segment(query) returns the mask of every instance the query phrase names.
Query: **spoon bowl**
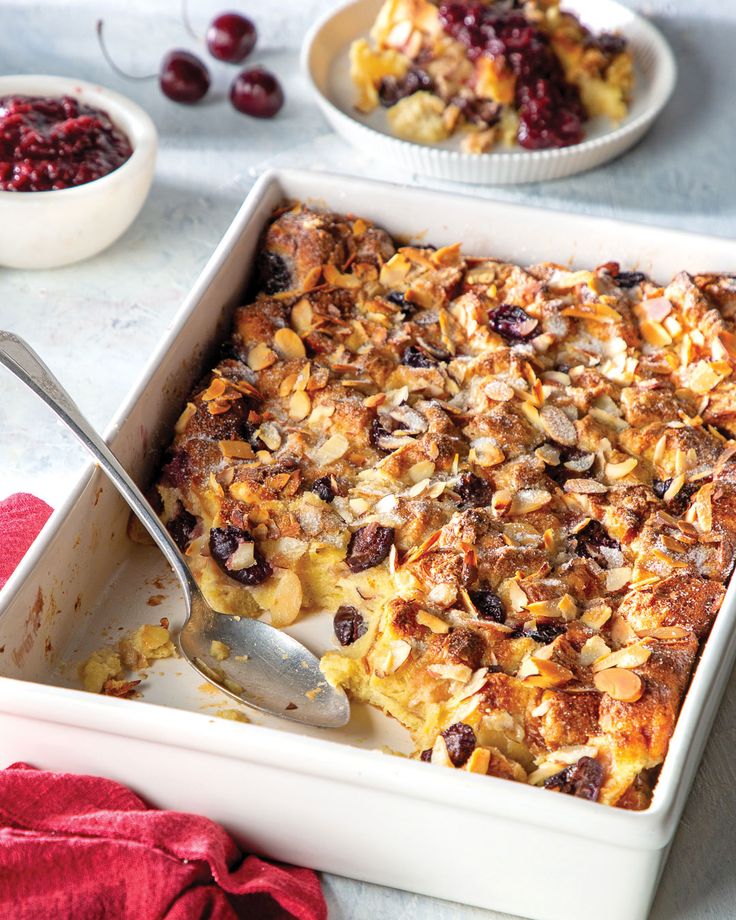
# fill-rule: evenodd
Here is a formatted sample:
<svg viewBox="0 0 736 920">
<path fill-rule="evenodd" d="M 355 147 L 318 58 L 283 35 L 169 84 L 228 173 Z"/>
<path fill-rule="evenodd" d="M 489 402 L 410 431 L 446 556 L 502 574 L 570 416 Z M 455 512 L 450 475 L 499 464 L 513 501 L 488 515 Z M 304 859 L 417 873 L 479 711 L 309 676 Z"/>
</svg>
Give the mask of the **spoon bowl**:
<svg viewBox="0 0 736 920">
<path fill-rule="evenodd" d="M 59 382 L 26 342 L 11 333 L 0 331 L 0 362 L 49 406 L 95 459 L 139 519 L 172 567 L 183 591 L 187 618 L 179 634 L 179 644 L 183 657 L 208 681 L 241 703 L 287 720 L 322 728 L 340 728 L 350 720 L 350 707 L 345 692 L 329 685 L 320 671 L 318 658 L 294 638 L 262 621 L 218 613 L 207 604 L 182 555 L 163 523 L 107 445 L 89 424 Z M 221 654 L 213 656 L 213 643 L 223 643 L 215 647 Z"/>
</svg>

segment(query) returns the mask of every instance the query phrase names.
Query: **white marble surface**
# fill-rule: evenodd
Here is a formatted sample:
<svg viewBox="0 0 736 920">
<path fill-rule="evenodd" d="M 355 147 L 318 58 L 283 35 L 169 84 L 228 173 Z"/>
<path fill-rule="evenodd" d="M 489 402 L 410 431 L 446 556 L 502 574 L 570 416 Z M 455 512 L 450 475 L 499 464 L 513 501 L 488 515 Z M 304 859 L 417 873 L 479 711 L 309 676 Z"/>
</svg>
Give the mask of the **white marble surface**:
<svg viewBox="0 0 736 920">
<path fill-rule="evenodd" d="M 102 82 L 136 99 L 152 114 L 161 134 L 161 150 L 154 189 L 139 220 L 116 246 L 89 262 L 52 272 L 32 273 L 0 270 L 0 327 L 22 334 L 41 353 L 97 427 L 106 427 L 258 173 L 270 165 L 291 165 L 388 178 L 410 183 L 418 180 L 351 150 L 327 130 L 298 72 L 298 47 L 313 17 L 332 5 L 330 0 L 239 0 L 238 5 L 257 19 L 262 37 L 254 58 L 280 73 L 289 101 L 274 122 L 254 122 L 232 111 L 223 97 L 231 71 L 225 64 L 215 68 L 215 93 L 209 103 L 193 108 L 177 106 L 161 97 L 155 82 L 127 84 L 108 71 L 94 41 L 94 20 L 104 15 L 111 49 L 122 64 L 141 73 L 154 70 L 161 55 L 172 46 L 194 47 L 180 24 L 177 0 L 93 0 L 1 0 L 0 5 L 0 67 L 3 73 L 57 73 Z M 736 188 L 733 167 L 736 138 L 736 2 L 730 0 L 629 0 L 629 4 L 654 17 L 676 50 L 681 73 L 674 100 L 646 140 L 623 159 L 588 174 L 553 183 L 506 189 L 473 189 L 474 194 L 731 236 L 736 234 Z M 653 911 L 653 920 L 730 920 L 736 916 L 736 775 L 732 753 L 736 746 L 736 680 L 732 680 L 670 858 Z M 30 490 L 58 506 L 78 475 L 85 458 L 44 409 L 9 378 L 0 376 L 0 498 L 19 489 Z M 499 915 L 326 875 L 325 888 L 333 920 L 428 918 L 491 920 Z M 202 24 L 223 6 L 215 0 L 191 2 L 193 21 Z M 535 861 L 529 858 L 531 885 Z"/>
</svg>

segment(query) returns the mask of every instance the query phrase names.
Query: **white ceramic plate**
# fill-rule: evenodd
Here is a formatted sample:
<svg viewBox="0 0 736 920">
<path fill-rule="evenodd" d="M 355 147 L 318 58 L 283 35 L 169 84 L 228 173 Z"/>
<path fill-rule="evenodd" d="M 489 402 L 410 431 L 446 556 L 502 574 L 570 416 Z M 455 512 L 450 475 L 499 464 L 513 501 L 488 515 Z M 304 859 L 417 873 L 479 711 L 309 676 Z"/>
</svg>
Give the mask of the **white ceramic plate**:
<svg viewBox="0 0 736 920">
<path fill-rule="evenodd" d="M 672 51 L 659 31 L 639 15 L 612 0 L 563 0 L 563 8 L 579 15 L 583 23 L 595 31 L 619 31 L 629 40 L 634 55 L 636 83 L 629 115 L 616 127 L 607 118 L 596 118 L 586 124 L 586 141 L 568 148 L 535 151 L 502 149 L 479 155 L 462 153 L 458 135 L 436 145 L 424 145 L 401 140 L 391 134 L 384 109 L 380 108 L 365 116 L 354 108 L 356 92 L 349 75 L 349 47 L 354 39 L 367 36 L 383 0 L 351 0 L 346 5 L 322 18 L 306 37 L 301 61 L 324 115 L 338 134 L 355 147 L 424 176 L 476 184 L 509 184 L 556 179 L 593 168 L 618 156 L 637 142 L 647 131 L 666 104 L 674 88 L 676 77 L 676 66 Z"/>
</svg>

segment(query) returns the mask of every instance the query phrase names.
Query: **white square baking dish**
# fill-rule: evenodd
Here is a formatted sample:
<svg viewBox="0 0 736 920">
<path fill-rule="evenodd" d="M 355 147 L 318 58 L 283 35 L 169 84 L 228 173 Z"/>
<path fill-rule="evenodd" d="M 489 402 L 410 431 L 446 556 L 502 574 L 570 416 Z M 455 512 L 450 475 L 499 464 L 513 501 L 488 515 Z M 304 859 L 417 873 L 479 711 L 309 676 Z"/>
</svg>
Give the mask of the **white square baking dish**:
<svg viewBox="0 0 736 920">
<path fill-rule="evenodd" d="M 589 920 L 592 904 L 597 920 L 641 920 L 645 918 L 736 652 L 736 605 L 732 583 L 694 676 L 649 810 L 639 813 L 626 812 L 498 779 L 444 770 L 380 752 L 381 745 L 406 750 L 404 730 L 376 712 L 356 706 L 352 724 L 337 732 L 311 731 L 255 713 L 249 726 L 215 717 L 216 708 L 233 704 L 204 691 L 201 679 L 180 660 L 159 661 L 141 686 L 143 699 L 135 702 L 88 694 L 77 689 L 76 666 L 88 653 L 140 624 L 168 616 L 174 626 L 181 621 L 177 589 L 156 549 L 131 543 L 126 536 L 127 509 L 100 472 L 89 468 L 0 595 L 0 750 L 2 766 L 20 758 L 45 768 L 102 774 L 128 784 L 155 805 L 203 813 L 224 824 L 248 849 L 273 857 L 369 881 L 544 920 Z M 225 335 L 231 310 L 242 296 L 261 228 L 282 198 L 296 198 L 370 218 L 397 236 L 444 244 L 463 240 L 464 250 L 530 262 L 544 258 L 588 267 L 613 259 L 666 280 L 678 270 L 725 270 L 736 267 L 736 242 L 324 174 L 278 170 L 259 179 L 106 436 L 123 463 L 143 485 L 149 481 L 185 397 L 212 349 Z M 319 653 L 329 644 L 329 617 L 312 617 L 294 627 L 295 634 Z M 3 393 L 16 385 L 5 379 Z"/>
</svg>

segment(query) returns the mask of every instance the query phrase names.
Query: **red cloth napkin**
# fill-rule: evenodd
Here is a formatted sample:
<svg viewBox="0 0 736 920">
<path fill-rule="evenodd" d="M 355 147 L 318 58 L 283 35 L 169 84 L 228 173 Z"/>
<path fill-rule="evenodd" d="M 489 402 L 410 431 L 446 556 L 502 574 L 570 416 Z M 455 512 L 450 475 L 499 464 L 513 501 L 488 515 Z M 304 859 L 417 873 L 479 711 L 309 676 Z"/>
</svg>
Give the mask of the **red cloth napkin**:
<svg viewBox="0 0 736 920">
<path fill-rule="evenodd" d="M 4 585 L 30 546 L 52 512 L 51 508 L 43 501 L 30 494 L 18 493 L 0 501 L 0 589 Z"/>
<path fill-rule="evenodd" d="M 202 816 L 152 809 L 126 787 L 104 778 L 40 771 L 20 762 L 0 771 L 0 917 L 27 920 L 52 917 L 62 920 L 219 920 L 280 920 L 291 915 L 299 920 L 326 920 L 327 911 L 317 875 L 310 870 L 266 862 L 252 855 L 245 857 L 222 827 Z M 0 502 L 0 588 L 52 512 L 48 505 L 30 495 L 17 495 Z"/>
</svg>

